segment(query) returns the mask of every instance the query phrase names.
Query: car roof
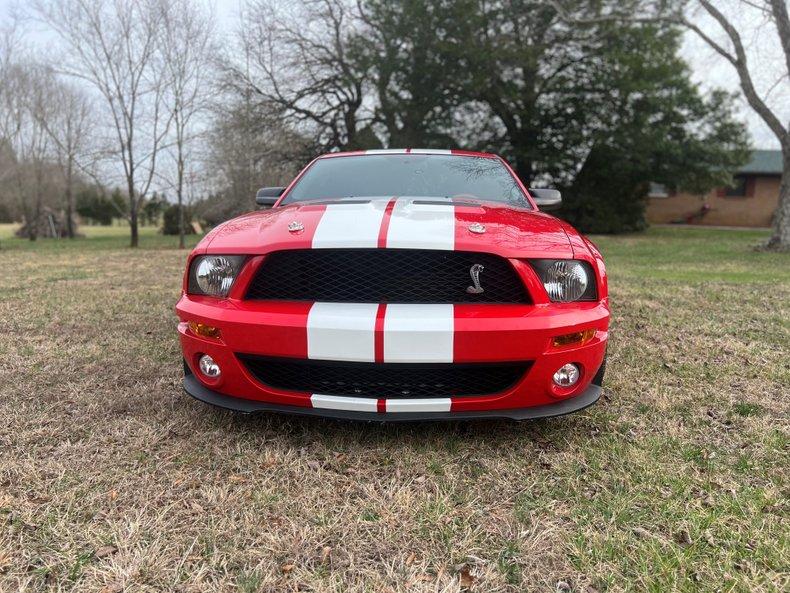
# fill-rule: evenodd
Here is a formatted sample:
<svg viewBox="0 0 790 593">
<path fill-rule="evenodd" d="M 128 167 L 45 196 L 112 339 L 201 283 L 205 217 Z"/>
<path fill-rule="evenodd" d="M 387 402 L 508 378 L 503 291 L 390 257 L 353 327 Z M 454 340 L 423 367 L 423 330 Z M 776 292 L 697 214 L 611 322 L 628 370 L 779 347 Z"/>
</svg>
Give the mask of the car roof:
<svg viewBox="0 0 790 593">
<path fill-rule="evenodd" d="M 449 155 L 466 156 L 498 159 L 498 155 L 490 153 L 453 149 L 433 149 L 411 148 L 403 148 L 401 149 L 379 149 L 326 153 L 317 158 L 322 159 L 351 156 L 380 155 L 415 154 L 424 155 Z"/>
</svg>

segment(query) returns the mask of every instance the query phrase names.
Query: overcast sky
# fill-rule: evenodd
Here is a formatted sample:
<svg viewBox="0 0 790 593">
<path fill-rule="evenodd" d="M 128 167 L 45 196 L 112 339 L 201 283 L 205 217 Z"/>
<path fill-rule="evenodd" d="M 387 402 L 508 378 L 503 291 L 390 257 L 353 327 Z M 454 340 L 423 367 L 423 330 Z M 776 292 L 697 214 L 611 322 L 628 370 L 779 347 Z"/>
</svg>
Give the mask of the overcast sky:
<svg viewBox="0 0 790 593">
<path fill-rule="evenodd" d="M 738 0 L 718 0 L 717 5 L 729 15 L 740 29 L 748 49 L 750 63 L 753 67 L 756 87 L 771 107 L 778 111 L 782 121 L 790 120 L 790 84 L 775 29 L 758 11 L 744 7 Z M 707 89 L 718 87 L 739 92 L 738 79 L 733 68 L 694 34 L 688 32 L 681 52 L 692 68 L 694 80 Z M 778 141 L 758 116 L 749 109 L 742 98 L 739 102 L 741 119 L 747 123 L 755 148 L 778 148 Z M 240 0 L 214 0 L 219 35 L 232 35 L 237 28 Z M 692 13 L 694 17 L 711 37 L 724 43 L 723 33 L 711 19 L 704 18 L 702 14 Z M 9 20 L 12 8 L 20 5 L 19 0 L 0 0 L 0 23 Z M 47 43 L 50 39 L 47 33 L 34 33 L 30 38 L 36 43 Z"/>
</svg>

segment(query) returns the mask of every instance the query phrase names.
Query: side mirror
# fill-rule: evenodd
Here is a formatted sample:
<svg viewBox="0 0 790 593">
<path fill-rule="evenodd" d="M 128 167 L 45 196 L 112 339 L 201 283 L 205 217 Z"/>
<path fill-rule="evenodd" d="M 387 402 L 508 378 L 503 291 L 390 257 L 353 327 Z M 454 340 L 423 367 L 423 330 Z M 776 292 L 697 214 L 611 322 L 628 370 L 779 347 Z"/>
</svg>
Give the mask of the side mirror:
<svg viewBox="0 0 790 593">
<path fill-rule="evenodd" d="M 256 205 L 272 207 L 277 201 L 284 191 L 286 187 L 266 187 L 258 190 L 256 197 Z"/>
<path fill-rule="evenodd" d="M 536 189 L 530 188 L 529 192 L 540 209 L 544 211 L 556 210 L 560 208 L 562 204 L 562 199 L 560 191 L 553 189 Z"/>
</svg>

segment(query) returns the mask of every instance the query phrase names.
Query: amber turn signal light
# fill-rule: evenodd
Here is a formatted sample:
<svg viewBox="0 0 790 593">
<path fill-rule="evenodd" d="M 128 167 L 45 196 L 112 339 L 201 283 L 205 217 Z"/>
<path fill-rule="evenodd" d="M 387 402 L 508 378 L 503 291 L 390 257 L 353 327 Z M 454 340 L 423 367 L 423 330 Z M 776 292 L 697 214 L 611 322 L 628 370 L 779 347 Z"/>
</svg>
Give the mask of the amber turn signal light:
<svg viewBox="0 0 790 593">
<path fill-rule="evenodd" d="M 211 326 L 198 322 L 193 321 L 189 321 L 188 326 L 191 332 L 199 336 L 211 338 L 220 338 L 220 329 L 215 327 Z"/>
<path fill-rule="evenodd" d="M 594 337 L 596 331 L 594 328 L 554 337 L 552 342 L 554 347 L 558 347 L 572 345 L 581 345 L 589 341 Z"/>
</svg>

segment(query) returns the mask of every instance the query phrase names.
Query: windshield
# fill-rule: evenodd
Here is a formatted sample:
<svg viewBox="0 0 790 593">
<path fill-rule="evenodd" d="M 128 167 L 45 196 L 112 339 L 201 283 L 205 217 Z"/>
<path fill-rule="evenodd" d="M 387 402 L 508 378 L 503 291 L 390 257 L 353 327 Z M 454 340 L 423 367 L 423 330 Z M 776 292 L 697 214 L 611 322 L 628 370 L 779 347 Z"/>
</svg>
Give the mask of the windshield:
<svg viewBox="0 0 790 593">
<path fill-rule="evenodd" d="M 316 161 L 305 173 L 283 200 L 284 204 L 300 201 L 352 197 L 393 197 L 397 196 L 422 197 L 454 197 L 507 203 L 516 206 L 530 208 L 529 204 L 514 177 L 499 159 L 479 157 L 441 155 L 374 155 L 327 158 Z"/>
</svg>

